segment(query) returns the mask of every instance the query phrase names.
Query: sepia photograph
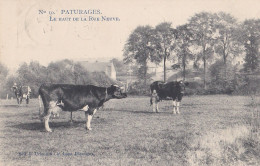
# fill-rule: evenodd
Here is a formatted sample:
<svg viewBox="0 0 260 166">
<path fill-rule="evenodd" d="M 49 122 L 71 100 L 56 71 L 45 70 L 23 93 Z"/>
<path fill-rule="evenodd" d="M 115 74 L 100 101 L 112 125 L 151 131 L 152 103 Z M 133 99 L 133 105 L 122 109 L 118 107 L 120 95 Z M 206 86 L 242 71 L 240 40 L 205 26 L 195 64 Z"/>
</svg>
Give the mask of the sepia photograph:
<svg viewBox="0 0 260 166">
<path fill-rule="evenodd" d="M 219 166 L 260 166 L 260 0 L 254 0 L 0 0 L 0 166 L 66 165 L 103 166 Z"/>
</svg>

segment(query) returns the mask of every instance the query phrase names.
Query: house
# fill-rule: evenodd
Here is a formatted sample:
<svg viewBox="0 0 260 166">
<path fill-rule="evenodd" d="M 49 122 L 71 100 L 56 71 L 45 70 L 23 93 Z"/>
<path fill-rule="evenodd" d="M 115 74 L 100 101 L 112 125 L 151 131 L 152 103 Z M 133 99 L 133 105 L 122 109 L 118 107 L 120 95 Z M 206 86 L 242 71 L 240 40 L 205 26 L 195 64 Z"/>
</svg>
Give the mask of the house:
<svg viewBox="0 0 260 166">
<path fill-rule="evenodd" d="M 164 79 L 164 71 L 163 62 L 162 62 L 159 64 L 150 63 L 149 62 L 148 67 L 147 73 L 151 74 L 151 77 L 152 81 L 163 81 Z M 177 73 L 177 70 L 174 70 L 171 68 L 172 62 L 167 62 L 166 65 L 166 78 L 167 76 L 166 81 L 167 81 L 169 77 Z"/>
<path fill-rule="evenodd" d="M 102 62 L 94 61 L 96 62 L 83 61 L 78 62 L 88 71 L 91 72 L 103 72 L 112 79 L 115 80 L 117 79 L 116 75 L 116 71 L 113 63 L 107 62 Z"/>
</svg>

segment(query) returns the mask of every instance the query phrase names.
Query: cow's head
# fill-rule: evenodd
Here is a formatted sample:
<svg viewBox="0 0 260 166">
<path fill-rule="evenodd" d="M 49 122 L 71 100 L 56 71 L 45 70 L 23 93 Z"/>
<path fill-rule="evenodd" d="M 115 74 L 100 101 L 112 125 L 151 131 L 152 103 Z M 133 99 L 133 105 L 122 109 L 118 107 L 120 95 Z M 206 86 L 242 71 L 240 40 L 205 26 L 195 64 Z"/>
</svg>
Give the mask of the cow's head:
<svg viewBox="0 0 260 166">
<path fill-rule="evenodd" d="M 189 83 L 182 80 L 177 82 L 180 89 L 180 92 L 183 93 L 184 93 L 185 89 L 185 87 L 189 85 Z"/>
<path fill-rule="evenodd" d="M 125 93 L 123 88 L 118 86 L 119 85 L 111 85 L 110 88 L 111 93 L 113 98 L 121 99 L 122 98 L 126 98 L 127 96 L 127 94 Z"/>
</svg>

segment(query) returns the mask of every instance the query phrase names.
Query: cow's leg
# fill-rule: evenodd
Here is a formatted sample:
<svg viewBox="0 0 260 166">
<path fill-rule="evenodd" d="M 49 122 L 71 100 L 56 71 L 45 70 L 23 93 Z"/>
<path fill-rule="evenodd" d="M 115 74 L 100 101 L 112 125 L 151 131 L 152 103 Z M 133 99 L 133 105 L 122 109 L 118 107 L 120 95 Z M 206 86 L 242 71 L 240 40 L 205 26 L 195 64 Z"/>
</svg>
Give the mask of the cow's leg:
<svg viewBox="0 0 260 166">
<path fill-rule="evenodd" d="M 156 112 L 156 108 L 157 104 L 154 102 L 152 102 L 153 108 L 153 112 Z"/>
<path fill-rule="evenodd" d="M 157 107 L 156 103 L 151 104 L 153 105 L 153 112 L 156 112 L 156 105 Z"/>
<path fill-rule="evenodd" d="M 159 102 L 156 102 L 156 113 L 160 112 L 159 111 Z"/>
<path fill-rule="evenodd" d="M 173 100 L 173 113 L 176 114 L 176 102 L 177 101 Z"/>
<path fill-rule="evenodd" d="M 90 112 L 85 112 L 86 120 L 87 120 L 86 123 L 86 129 L 88 130 L 92 130 L 91 125 L 91 121 L 93 117 L 94 114 L 96 113 L 97 109 L 93 109 L 95 110 L 93 112 L 89 111 Z"/>
<path fill-rule="evenodd" d="M 86 120 L 86 129 L 88 130 L 92 130 L 90 125 L 93 115 L 91 115 L 87 112 L 85 112 Z"/>
<path fill-rule="evenodd" d="M 27 96 L 26 99 L 26 104 L 29 104 L 29 96 Z"/>
<path fill-rule="evenodd" d="M 49 119 L 51 115 L 51 113 L 48 113 L 48 114 L 44 116 L 45 126 L 45 130 L 48 132 L 52 132 L 52 131 L 49 126 Z"/>
<path fill-rule="evenodd" d="M 93 112 L 93 116 L 97 111 L 97 110 L 96 108 Z"/>
<path fill-rule="evenodd" d="M 39 107 L 39 118 L 41 122 L 43 122 L 45 113 L 45 110 L 42 114 L 40 109 Z M 44 109 L 45 109 L 45 108 L 44 107 Z M 46 112 L 47 112 L 47 111 L 46 110 Z"/>
<path fill-rule="evenodd" d="M 58 114 L 61 110 L 61 108 L 56 105 L 56 102 L 52 101 L 49 103 L 49 109 L 47 110 L 45 110 L 45 114 L 44 118 L 45 122 L 45 128 L 47 132 L 52 132 L 52 131 L 49 126 L 49 119 L 51 115 L 52 114 L 56 116 L 58 116 Z"/>
<path fill-rule="evenodd" d="M 177 111 L 177 113 L 180 114 L 179 110 L 180 102 L 178 100 L 176 103 Z"/>
</svg>

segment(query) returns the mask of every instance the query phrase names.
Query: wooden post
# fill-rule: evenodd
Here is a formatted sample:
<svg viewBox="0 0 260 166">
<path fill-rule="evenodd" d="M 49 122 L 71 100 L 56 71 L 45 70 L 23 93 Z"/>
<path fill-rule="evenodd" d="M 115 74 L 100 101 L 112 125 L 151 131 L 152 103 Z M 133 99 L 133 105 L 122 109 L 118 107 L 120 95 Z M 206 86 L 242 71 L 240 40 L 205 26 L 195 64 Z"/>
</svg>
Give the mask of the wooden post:
<svg viewBox="0 0 260 166">
<path fill-rule="evenodd" d="M 71 114 L 70 123 L 72 124 L 73 123 L 72 116 L 72 112 L 71 110 Z"/>
</svg>

